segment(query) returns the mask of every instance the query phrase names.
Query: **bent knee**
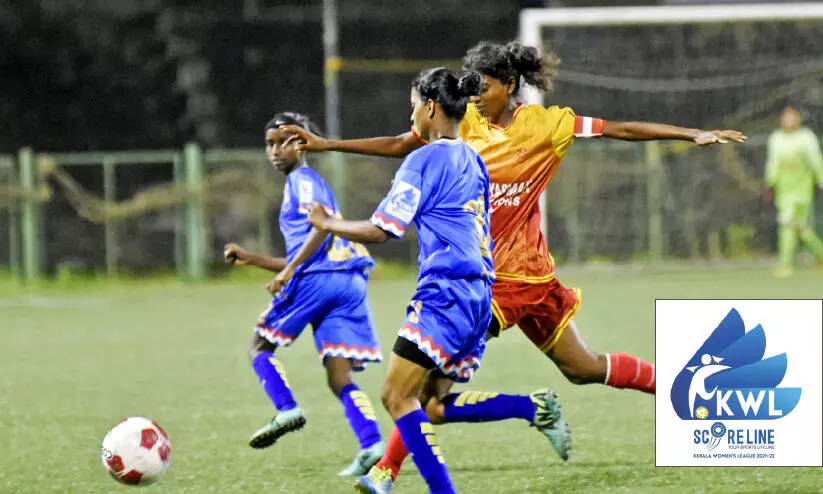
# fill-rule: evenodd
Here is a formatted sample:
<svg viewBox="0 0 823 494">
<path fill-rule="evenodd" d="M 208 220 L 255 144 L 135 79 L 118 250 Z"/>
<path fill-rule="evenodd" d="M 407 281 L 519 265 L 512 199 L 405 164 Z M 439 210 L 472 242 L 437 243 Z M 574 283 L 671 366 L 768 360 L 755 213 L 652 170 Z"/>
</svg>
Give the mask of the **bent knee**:
<svg viewBox="0 0 823 494">
<path fill-rule="evenodd" d="M 407 402 L 411 397 L 409 396 L 401 390 L 390 386 L 388 384 L 384 384 L 380 394 L 381 401 L 385 409 L 393 417 L 401 416 L 403 411 L 407 406 Z"/>
<path fill-rule="evenodd" d="M 606 356 L 600 354 L 592 353 L 590 359 L 561 362 L 557 363 L 558 368 L 567 380 L 573 384 L 579 385 L 593 383 L 600 383 L 604 382 L 606 375 Z"/>
<path fill-rule="evenodd" d="M 262 353 L 274 353 L 276 346 L 255 332 L 252 337 L 247 350 L 249 359 L 253 362 L 258 355 Z"/>
<path fill-rule="evenodd" d="M 345 388 L 352 383 L 351 374 L 348 372 L 327 372 L 327 384 L 329 388 L 336 396 L 340 396 Z"/>
<path fill-rule="evenodd" d="M 380 396 L 381 402 L 384 408 L 390 413 L 391 413 L 393 407 L 395 407 L 400 399 L 396 390 L 393 389 L 386 384 L 384 384 L 381 390 Z"/>
<path fill-rule="evenodd" d="M 425 412 L 432 424 L 437 425 L 445 423 L 445 406 L 438 398 L 434 397 L 428 400 L 425 406 Z"/>
</svg>

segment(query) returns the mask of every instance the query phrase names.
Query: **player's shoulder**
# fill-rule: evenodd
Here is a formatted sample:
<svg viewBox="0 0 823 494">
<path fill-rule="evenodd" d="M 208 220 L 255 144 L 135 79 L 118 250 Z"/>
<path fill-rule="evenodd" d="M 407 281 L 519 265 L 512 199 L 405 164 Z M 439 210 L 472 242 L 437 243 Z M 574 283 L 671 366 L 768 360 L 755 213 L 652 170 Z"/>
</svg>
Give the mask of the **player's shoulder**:
<svg viewBox="0 0 823 494">
<path fill-rule="evenodd" d="M 418 171 L 422 171 L 426 164 L 433 159 L 435 159 L 446 151 L 440 141 L 433 141 L 426 145 L 422 146 L 408 154 L 402 165 L 403 168 Z"/>
<path fill-rule="evenodd" d="M 575 117 L 575 112 L 569 107 L 562 107 L 558 105 L 552 105 L 547 107 L 537 104 L 522 105 L 518 111 L 528 118 L 552 118 L 559 119 L 568 116 Z"/>
<path fill-rule="evenodd" d="M 466 112 L 462 120 L 473 123 L 476 122 L 480 122 L 483 118 L 479 111 L 474 103 L 468 103 L 467 105 Z"/>
<path fill-rule="evenodd" d="M 517 111 L 518 112 L 517 119 L 522 119 L 525 127 L 533 130 L 535 127 L 551 129 L 555 128 L 566 119 L 574 119 L 576 115 L 570 107 L 563 107 L 556 105 L 546 107 L 536 104 L 522 105 Z"/>
<path fill-rule="evenodd" d="M 332 194 L 331 189 L 321 175 L 315 170 L 307 166 L 302 166 L 289 173 L 287 180 L 287 184 L 292 194 L 296 195 L 301 203 L 315 201 Z"/>
<path fill-rule="evenodd" d="M 812 140 L 817 140 L 818 138 L 814 131 L 811 128 L 804 126 L 798 130 L 803 136 L 805 138 Z"/>
<path fill-rule="evenodd" d="M 768 141 L 770 142 L 774 142 L 779 140 L 784 137 L 785 133 L 782 129 L 778 129 L 771 131 L 768 136 Z"/>
<path fill-rule="evenodd" d="M 314 169 L 308 166 L 300 166 L 290 173 L 287 180 L 291 182 L 309 182 L 320 185 L 325 185 L 325 181 L 321 175 Z"/>
</svg>

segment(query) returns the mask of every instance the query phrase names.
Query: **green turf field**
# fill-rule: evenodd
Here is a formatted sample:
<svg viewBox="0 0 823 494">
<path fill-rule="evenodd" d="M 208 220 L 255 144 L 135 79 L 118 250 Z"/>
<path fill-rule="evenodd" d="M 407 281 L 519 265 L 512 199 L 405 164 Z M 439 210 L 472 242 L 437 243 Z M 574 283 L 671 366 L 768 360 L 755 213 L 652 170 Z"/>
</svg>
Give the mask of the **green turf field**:
<svg viewBox="0 0 823 494">
<path fill-rule="evenodd" d="M 262 281 L 189 286 L 179 283 L 117 284 L 60 290 L 52 288 L 24 293 L 6 288 L 0 295 L 0 493 L 85 493 L 128 492 L 105 475 L 99 456 L 100 443 L 108 428 L 126 415 L 151 416 L 169 432 L 173 442 L 173 464 L 166 478 L 148 491 L 159 493 L 351 493 L 349 481 L 335 477 L 358 449 L 336 399 L 328 391 L 309 334 L 281 354 L 297 399 L 307 411 L 309 422 L 304 430 L 286 437 L 269 450 L 255 451 L 246 446 L 248 435 L 272 417 L 272 407 L 259 387 L 244 353 L 253 322 L 267 304 Z M 438 429 L 444 453 L 460 493 L 747 492 L 823 492 L 821 470 L 768 468 L 706 469 L 655 469 L 654 464 L 653 398 L 636 392 L 611 390 L 600 386 L 574 387 L 515 329 L 490 344 L 482 369 L 471 386 L 476 389 L 525 393 L 549 385 L 558 391 L 573 429 L 575 448 L 572 460 L 564 466 L 555 456 L 542 436 L 521 422 L 480 425 L 450 425 Z M 791 279 L 773 280 L 765 269 L 704 269 L 651 273 L 611 272 L 560 272 L 566 284 L 583 288 L 584 303 L 577 319 L 587 343 L 595 350 L 628 352 L 653 361 L 654 297 L 823 297 L 823 274 L 801 272 Z M 415 283 L 410 279 L 372 282 L 370 299 L 385 348 L 389 348 Z M 372 366 L 357 380 L 379 406 L 378 393 L 385 366 Z M 395 493 L 425 492 L 425 487 L 410 461 Z M 391 420 L 380 410 L 382 429 L 388 434 Z"/>
</svg>

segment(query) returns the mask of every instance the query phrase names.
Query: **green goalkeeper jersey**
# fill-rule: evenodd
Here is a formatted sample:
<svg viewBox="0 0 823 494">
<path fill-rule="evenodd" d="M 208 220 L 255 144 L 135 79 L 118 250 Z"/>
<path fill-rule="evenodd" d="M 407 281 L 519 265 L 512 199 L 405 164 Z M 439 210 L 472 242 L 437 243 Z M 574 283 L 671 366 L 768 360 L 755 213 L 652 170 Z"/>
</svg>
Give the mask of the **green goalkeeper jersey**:
<svg viewBox="0 0 823 494">
<path fill-rule="evenodd" d="M 802 127 L 792 132 L 781 130 L 774 131 L 769 137 L 768 144 L 765 177 L 766 184 L 774 190 L 777 204 L 796 203 L 811 203 L 814 196 L 815 184 L 823 187 L 823 156 L 817 136 L 808 128 Z"/>
</svg>

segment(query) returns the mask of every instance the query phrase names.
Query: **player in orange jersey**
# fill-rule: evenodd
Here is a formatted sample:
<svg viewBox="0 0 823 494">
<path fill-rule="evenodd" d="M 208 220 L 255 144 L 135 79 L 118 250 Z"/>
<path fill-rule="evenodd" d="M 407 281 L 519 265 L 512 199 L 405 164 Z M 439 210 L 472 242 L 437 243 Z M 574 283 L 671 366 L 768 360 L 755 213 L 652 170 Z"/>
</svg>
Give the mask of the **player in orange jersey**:
<svg viewBox="0 0 823 494">
<path fill-rule="evenodd" d="M 493 320 L 489 332 L 492 337 L 514 325 L 518 326 L 541 352 L 547 355 L 570 381 L 576 384 L 601 383 L 617 388 L 630 388 L 654 394 L 656 385 L 654 365 L 624 353 L 600 354 L 587 349 L 572 318 L 580 306 L 580 290 L 563 286 L 554 276 L 554 263 L 541 232 L 539 199 L 575 138 L 610 138 L 633 141 L 670 139 L 691 141 L 699 145 L 745 141 L 747 137 L 736 131 L 707 131 L 646 122 L 614 122 L 575 115 L 571 109 L 557 106 L 523 105 L 515 98 L 524 83 L 548 92 L 551 88 L 551 78 L 560 60 L 551 52 L 541 58 L 536 49 L 514 42 L 506 44 L 481 42 L 469 50 L 464 58 L 465 68 L 481 73 L 483 79 L 482 94 L 474 98 L 460 126 L 460 136 L 482 157 L 489 171 L 493 209 L 491 232 L 494 241 L 493 254 L 497 279 L 493 286 Z M 297 128 L 289 130 L 305 142 L 298 147 L 310 151 L 337 151 L 386 156 L 402 157 L 425 143 L 414 130 L 398 136 L 338 141 L 328 141 Z M 442 406 L 435 395 L 426 407 L 434 422 L 442 414 Z"/>
</svg>

